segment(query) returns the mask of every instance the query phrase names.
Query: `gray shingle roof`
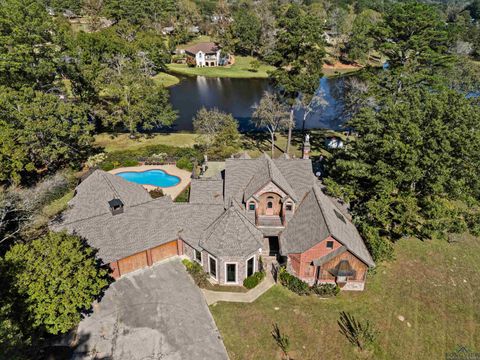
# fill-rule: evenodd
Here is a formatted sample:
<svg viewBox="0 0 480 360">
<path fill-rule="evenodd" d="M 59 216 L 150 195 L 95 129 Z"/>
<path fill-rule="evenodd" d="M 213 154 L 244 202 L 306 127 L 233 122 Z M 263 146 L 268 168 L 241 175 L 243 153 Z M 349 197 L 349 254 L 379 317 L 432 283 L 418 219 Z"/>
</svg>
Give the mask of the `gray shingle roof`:
<svg viewBox="0 0 480 360">
<path fill-rule="evenodd" d="M 257 161 L 257 170 L 245 188 L 243 200 L 246 201 L 259 190 L 270 182 L 272 182 L 281 189 L 295 201 L 299 200 L 298 199 L 293 189 L 272 160 L 268 155 L 264 154 Z"/>
<path fill-rule="evenodd" d="M 124 208 L 124 212 L 114 216 L 110 212 L 96 216 L 71 222 L 64 222 L 52 226 L 54 230 L 66 230 L 71 233 L 84 237 L 92 247 L 98 249 L 98 255 L 106 264 L 114 261 L 176 239 L 178 239 L 175 213 L 173 209 L 174 205 L 170 197 L 163 197 L 149 202 Z"/>
<path fill-rule="evenodd" d="M 288 223 L 286 229 L 281 233 L 280 238 L 281 249 L 283 254 L 294 253 L 301 253 L 309 249 L 315 245 L 320 241 L 331 235 L 352 253 L 369 266 L 375 265 L 366 247 L 355 226 L 347 219 L 340 212 L 327 196 L 323 193 L 319 187 L 315 184 L 302 201 L 296 211 L 293 217 Z"/>
<path fill-rule="evenodd" d="M 110 174 L 101 170 L 96 170 L 75 188 L 76 195 L 69 203 L 70 208 L 64 215 L 64 222 L 76 221 L 104 214 L 110 213 L 109 201 L 116 199 L 120 199 L 126 208 L 128 207 L 151 201 L 152 199 L 148 192 L 140 185 L 126 181 L 118 176 Z"/>
<path fill-rule="evenodd" d="M 220 217 L 225 210 L 223 204 L 217 205 L 194 204 L 186 203 L 176 203 L 174 208 L 179 234 L 180 237 L 191 246 L 199 250 L 201 250 L 199 242 L 204 236 L 205 231 L 214 221 Z"/>
<path fill-rule="evenodd" d="M 190 198 L 188 202 L 198 204 L 224 204 L 223 193 L 223 180 L 220 178 L 215 179 L 209 178 L 205 178 L 201 179 L 194 179 L 191 181 Z"/>
<path fill-rule="evenodd" d="M 310 190 L 316 178 L 313 176 L 311 160 L 295 159 L 296 160 L 283 159 L 285 158 L 272 160 L 266 154 L 261 157 L 256 159 L 227 159 L 225 171 L 224 198 L 225 207 L 228 207 L 232 198 L 239 202 L 243 202 L 245 194 L 261 190 L 258 188 L 253 190 L 256 186 L 270 177 L 270 173 L 267 167 L 269 161 L 275 165 L 271 167 L 273 178 L 278 182 L 277 186 L 281 187 L 284 191 L 293 193 L 298 200 L 302 199 L 306 192 Z M 258 175 L 254 186 L 253 177 L 259 173 L 264 175 Z M 248 185 L 249 191 L 246 191 Z"/>
<path fill-rule="evenodd" d="M 254 252 L 262 247 L 263 234 L 240 212 L 233 203 L 216 221 L 209 226 L 199 244 L 204 249 L 216 256 L 245 256 Z"/>
</svg>

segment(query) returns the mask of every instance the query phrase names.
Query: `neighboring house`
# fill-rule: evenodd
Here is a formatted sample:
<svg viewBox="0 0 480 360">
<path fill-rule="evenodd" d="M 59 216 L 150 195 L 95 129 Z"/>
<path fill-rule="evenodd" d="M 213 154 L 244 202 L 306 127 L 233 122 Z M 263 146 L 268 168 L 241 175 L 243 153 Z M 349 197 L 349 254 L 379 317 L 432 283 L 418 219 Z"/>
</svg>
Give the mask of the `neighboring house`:
<svg viewBox="0 0 480 360">
<path fill-rule="evenodd" d="M 255 159 L 246 156 L 225 160 L 225 170 L 213 177 L 192 180 L 189 203 L 175 203 L 168 197 L 153 200 L 141 186 L 100 170 L 94 172 L 76 187 L 76 196 L 71 200 L 68 209 L 53 227 L 57 230 L 64 229 L 85 237 L 90 245 L 98 250 L 98 255 L 112 270 L 112 276 L 116 278 L 174 255 L 184 255 L 201 264 L 214 282 L 224 285 L 241 285 L 244 279 L 260 269 L 262 263 L 266 267 L 277 261 L 285 265 L 290 272 L 311 284 L 322 282 L 337 283 L 345 290 L 360 290 L 364 288 L 367 270 L 375 264 L 354 225 L 321 189 L 321 185 L 312 172 L 312 160 L 281 158 L 272 160 L 267 154 Z"/>
<path fill-rule="evenodd" d="M 229 60 L 221 57 L 221 52 L 220 48 L 216 43 L 212 42 L 202 42 L 185 49 L 185 53 L 187 54 L 187 63 L 194 64 L 199 67 L 205 67 L 220 66 L 225 65 Z"/>
</svg>

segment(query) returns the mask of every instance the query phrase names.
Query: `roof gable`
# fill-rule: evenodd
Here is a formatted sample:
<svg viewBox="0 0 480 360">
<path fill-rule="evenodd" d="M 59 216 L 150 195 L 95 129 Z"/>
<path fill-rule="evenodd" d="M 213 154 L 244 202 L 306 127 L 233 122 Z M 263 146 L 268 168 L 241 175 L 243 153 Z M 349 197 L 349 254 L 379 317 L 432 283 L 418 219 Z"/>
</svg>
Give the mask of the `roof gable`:
<svg viewBox="0 0 480 360">
<path fill-rule="evenodd" d="M 205 236 L 201 239 L 199 245 L 212 254 L 218 256 L 243 256 L 248 255 L 258 250 L 262 245 L 263 234 L 238 210 L 234 203 L 215 221 L 209 226 L 205 232 Z"/>
<path fill-rule="evenodd" d="M 302 253 L 314 246 L 319 242 L 331 235 L 354 255 L 369 266 L 375 266 L 373 260 L 357 230 L 351 221 L 343 216 L 333 203 L 322 191 L 316 184 L 307 194 L 297 209 L 292 219 L 288 222 L 287 227 L 282 233 L 280 237 L 282 252 L 287 253 Z"/>
</svg>

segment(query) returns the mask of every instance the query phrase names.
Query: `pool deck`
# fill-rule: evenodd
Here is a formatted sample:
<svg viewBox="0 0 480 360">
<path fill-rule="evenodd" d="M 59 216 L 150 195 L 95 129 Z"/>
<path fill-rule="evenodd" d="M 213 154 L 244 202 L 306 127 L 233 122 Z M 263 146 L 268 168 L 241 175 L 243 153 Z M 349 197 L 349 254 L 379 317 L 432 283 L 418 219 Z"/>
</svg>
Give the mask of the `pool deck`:
<svg viewBox="0 0 480 360">
<path fill-rule="evenodd" d="M 140 165 L 142 166 L 115 168 L 108 173 L 115 174 L 125 172 L 142 172 L 142 171 L 159 169 L 164 171 L 170 175 L 173 175 L 179 177 L 181 181 L 177 185 L 170 187 L 165 187 L 167 188 L 160 187 L 165 195 L 170 195 L 174 199 L 190 184 L 191 180 L 191 172 L 177 168 L 175 165 Z M 158 187 L 150 185 L 141 185 L 149 191 L 154 189 Z"/>
</svg>

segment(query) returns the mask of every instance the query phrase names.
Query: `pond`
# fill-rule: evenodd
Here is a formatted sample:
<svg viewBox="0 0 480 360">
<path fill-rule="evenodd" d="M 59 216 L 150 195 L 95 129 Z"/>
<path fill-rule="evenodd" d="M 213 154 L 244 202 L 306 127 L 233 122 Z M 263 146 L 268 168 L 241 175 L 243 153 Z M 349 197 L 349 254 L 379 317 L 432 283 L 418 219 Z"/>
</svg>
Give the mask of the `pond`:
<svg viewBox="0 0 480 360">
<path fill-rule="evenodd" d="M 202 76 L 182 78 L 180 83 L 170 88 L 170 99 L 173 106 L 178 112 L 179 116 L 174 126 L 174 131 L 193 130 L 192 120 L 197 111 L 203 107 L 210 109 L 215 108 L 232 114 L 239 122 L 241 131 L 246 131 L 254 128 L 250 123 L 253 105 L 258 103 L 264 91 L 272 89 L 267 79 L 262 79 L 208 78 Z M 319 82 L 318 92 L 322 92 L 327 104 L 320 107 L 309 116 L 306 124 L 307 128 L 339 129 L 344 122 L 341 116 L 343 104 L 343 78 L 322 78 Z M 301 128 L 303 116 L 301 111 L 297 111 L 295 115 L 297 128 Z"/>
</svg>

